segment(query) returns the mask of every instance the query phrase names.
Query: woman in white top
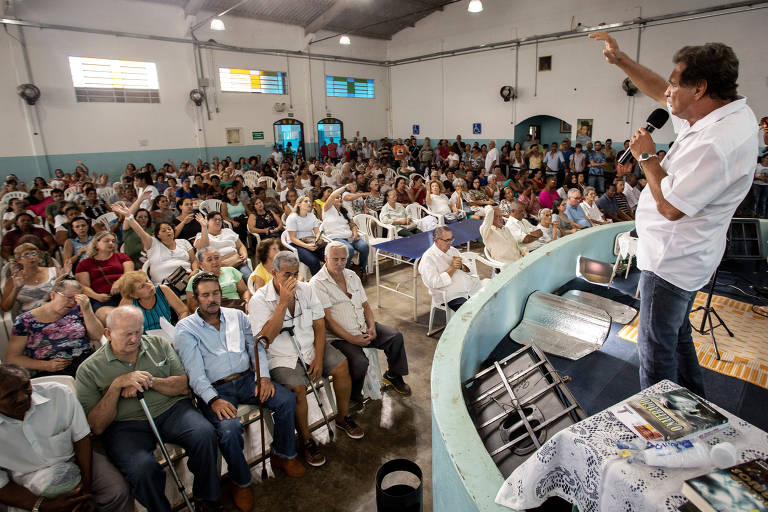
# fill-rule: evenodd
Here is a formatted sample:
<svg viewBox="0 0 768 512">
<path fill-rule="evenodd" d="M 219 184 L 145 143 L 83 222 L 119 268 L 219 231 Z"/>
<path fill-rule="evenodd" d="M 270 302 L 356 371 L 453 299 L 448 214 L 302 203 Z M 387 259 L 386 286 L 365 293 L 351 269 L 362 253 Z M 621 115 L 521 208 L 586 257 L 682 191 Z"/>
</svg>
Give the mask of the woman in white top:
<svg viewBox="0 0 768 512">
<path fill-rule="evenodd" d="M 198 263 L 192 246 L 186 239 L 176 239 L 173 227 L 168 222 L 161 222 L 156 225 L 154 232 L 154 237 L 144 231 L 133 226 L 134 231 L 139 235 L 143 248 L 146 252 L 149 263 L 149 271 L 151 279 L 154 284 L 161 284 L 167 278 L 179 267 L 183 267 L 188 276 L 197 271 Z M 121 213 L 121 215 L 127 214 L 127 208 L 114 204 L 113 209 L 117 214 L 121 209 L 126 211 Z M 128 224 L 137 223 L 136 219 L 129 219 Z"/>
<path fill-rule="evenodd" d="M 211 211 L 204 217 L 200 214 L 196 214 L 196 220 L 201 224 L 201 232 L 195 236 L 194 246 L 197 250 L 207 247 L 217 251 L 221 258 L 221 265 L 237 268 L 241 273 L 246 282 L 252 271 L 248 263 L 247 249 L 240 240 L 238 234 L 231 229 L 223 227 L 223 218 L 220 212 Z"/>
<path fill-rule="evenodd" d="M 397 229 L 397 235 L 403 237 L 409 236 L 419 232 L 416 221 L 409 218 L 406 209 L 402 204 L 397 202 L 397 191 L 394 188 L 387 193 L 387 201 L 383 206 L 380 215 L 380 219 L 382 223 L 392 225 Z"/>
<path fill-rule="evenodd" d="M 314 214 L 311 198 L 303 196 L 297 200 L 294 212 L 290 214 L 286 220 L 286 229 L 291 243 L 297 250 L 300 261 L 308 266 L 314 276 L 321 268 L 324 261 L 324 254 L 323 247 L 318 246 L 317 241 L 319 237 L 321 223 Z"/>
<path fill-rule="evenodd" d="M 14 250 L 14 258 L 9 264 L 10 273 L 6 277 L 5 286 L 2 292 L 2 298 L 1 305 L 2 311 L 11 311 L 14 318 L 19 314 L 37 308 L 47 301 L 55 279 L 63 272 L 55 267 L 41 267 L 40 250 L 34 245 L 30 243 L 21 243 Z M 71 263 L 67 263 L 66 273 L 71 270 Z"/>
<path fill-rule="evenodd" d="M 425 203 L 428 209 L 433 213 L 443 215 L 446 224 L 455 222 L 463 217 L 463 213 L 455 205 L 451 203 L 448 197 L 444 193 L 443 185 L 438 180 L 434 179 L 427 184 Z"/>
<path fill-rule="evenodd" d="M 348 252 L 346 267 L 350 268 L 354 251 L 357 251 L 359 255 L 359 264 L 360 270 L 364 272 L 367 265 L 369 250 L 369 244 L 359 236 L 358 229 L 356 225 L 350 217 L 350 213 L 348 209 L 342 205 L 341 196 L 347 189 L 346 184 L 332 193 L 324 204 L 323 209 L 323 213 L 322 228 L 325 235 L 332 239 L 343 243 L 347 246 Z"/>
<path fill-rule="evenodd" d="M 596 201 L 596 192 L 594 187 L 589 186 L 584 189 L 584 201 L 582 201 L 581 206 L 584 211 L 586 219 L 594 226 L 611 223 L 611 220 L 606 220 L 602 213 L 597 206 Z"/>
<path fill-rule="evenodd" d="M 469 205 L 469 197 L 467 192 L 466 183 L 464 179 L 459 178 L 454 181 L 454 191 L 449 200 L 451 207 L 464 212 L 466 214 L 473 213 L 473 209 Z"/>
</svg>

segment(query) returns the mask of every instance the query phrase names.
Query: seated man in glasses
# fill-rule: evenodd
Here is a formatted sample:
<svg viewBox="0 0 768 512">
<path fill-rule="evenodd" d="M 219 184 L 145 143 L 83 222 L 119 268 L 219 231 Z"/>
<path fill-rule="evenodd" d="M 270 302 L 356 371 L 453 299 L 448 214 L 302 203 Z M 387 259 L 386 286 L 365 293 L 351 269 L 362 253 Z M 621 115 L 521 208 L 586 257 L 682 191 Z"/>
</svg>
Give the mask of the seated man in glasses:
<svg viewBox="0 0 768 512">
<path fill-rule="evenodd" d="M 254 505 L 251 487 L 252 478 L 249 466 L 243 452 L 243 428 L 237 416 L 237 407 L 239 403 L 257 405 L 262 402 L 265 407 L 274 411 L 275 427 L 270 459 L 273 470 L 281 469 L 291 476 L 301 476 L 305 471 L 303 465 L 296 460 L 294 428 L 295 396 L 283 386 L 271 382 L 265 349 L 258 343 L 258 362 L 256 360 L 254 339 L 248 319 L 243 312 L 232 308 L 221 307 L 222 292 L 218 277 L 210 272 L 196 274 L 191 283 L 197 306 L 195 313 L 179 321 L 176 327 L 174 345 L 180 356 L 189 377 L 191 387 L 199 399 L 200 408 L 218 432 L 220 448 L 229 468 L 229 475 L 234 484 L 232 488 L 233 499 L 238 509 L 251 511 Z M 257 382 L 254 369 L 258 363 L 260 378 Z"/>
<path fill-rule="evenodd" d="M 438 226 L 433 233 L 434 243 L 423 255 L 418 266 L 418 270 L 425 285 L 434 299 L 441 304 L 446 303 L 451 310 L 456 311 L 466 302 L 468 298 L 481 290 L 484 283 L 479 279 L 469 274 L 469 270 L 462 262 L 459 251 L 452 244 L 454 240 L 452 230 L 445 226 Z"/>
<path fill-rule="evenodd" d="M 333 386 L 338 409 L 335 424 L 352 439 L 361 439 L 365 433 L 349 416 L 349 404 L 351 389 L 351 381 L 347 361 L 343 354 L 325 339 L 324 309 L 309 283 L 298 282 L 299 260 L 291 251 L 280 251 L 274 257 L 271 271 L 273 279 L 254 293 L 249 303 L 248 310 L 252 329 L 259 341 L 263 335 L 268 346 L 269 369 L 273 379 L 296 393 L 296 421 L 306 462 L 313 466 L 322 466 L 326 460 L 311 435 L 309 427 L 306 388 L 310 377 L 314 383 L 322 376 L 334 376 Z"/>
</svg>

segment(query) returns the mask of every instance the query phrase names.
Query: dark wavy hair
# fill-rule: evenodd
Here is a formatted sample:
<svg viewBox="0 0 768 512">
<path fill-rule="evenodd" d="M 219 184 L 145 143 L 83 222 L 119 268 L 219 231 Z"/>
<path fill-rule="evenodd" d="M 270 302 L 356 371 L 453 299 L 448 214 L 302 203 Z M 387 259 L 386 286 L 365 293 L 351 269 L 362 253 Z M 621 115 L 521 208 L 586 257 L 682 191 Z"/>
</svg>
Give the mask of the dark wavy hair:
<svg viewBox="0 0 768 512">
<path fill-rule="evenodd" d="M 687 87 L 692 87 L 704 81 L 707 85 L 706 94 L 714 99 L 731 101 L 737 99 L 737 83 L 739 68 L 739 61 L 732 49 L 727 45 L 720 43 L 709 43 L 699 46 L 686 46 L 678 50 L 673 57 L 673 63 L 685 63 L 685 68 L 682 72 L 680 79 L 680 85 Z"/>
</svg>

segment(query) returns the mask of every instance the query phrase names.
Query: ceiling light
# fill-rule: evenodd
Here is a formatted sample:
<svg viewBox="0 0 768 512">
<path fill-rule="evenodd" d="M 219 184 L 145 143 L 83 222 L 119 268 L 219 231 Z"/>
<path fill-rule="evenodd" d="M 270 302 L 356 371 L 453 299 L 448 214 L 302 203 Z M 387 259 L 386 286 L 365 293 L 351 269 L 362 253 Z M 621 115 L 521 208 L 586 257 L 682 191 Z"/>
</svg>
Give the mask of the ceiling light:
<svg viewBox="0 0 768 512">
<path fill-rule="evenodd" d="M 211 24 L 210 26 L 211 30 L 221 31 L 225 30 L 225 26 L 223 20 L 219 19 L 221 18 L 216 17 L 211 20 Z"/>
<path fill-rule="evenodd" d="M 483 6 L 481 0 L 471 0 L 469 3 L 468 8 L 468 12 L 473 13 L 478 13 L 482 11 L 483 11 Z"/>
<path fill-rule="evenodd" d="M 344 45 L 350 45 L 351 43 L 350 38 L 346 35 L 342 35 L 339 40 L 339 44 Z"/>
</svg>

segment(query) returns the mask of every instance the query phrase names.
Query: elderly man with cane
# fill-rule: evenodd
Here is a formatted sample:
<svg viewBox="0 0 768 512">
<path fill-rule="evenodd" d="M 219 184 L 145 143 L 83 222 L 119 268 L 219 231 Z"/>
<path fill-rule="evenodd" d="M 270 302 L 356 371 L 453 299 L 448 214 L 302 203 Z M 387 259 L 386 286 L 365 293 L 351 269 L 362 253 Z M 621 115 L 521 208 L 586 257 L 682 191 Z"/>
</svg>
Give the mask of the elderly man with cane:
<svg viewBox="0 0 768 512">
<path fill-rule="evenodd" d="M 165 495 L 165 473 L 155 457 L 156 436 L 136 395 L 141 392 L 158 432 L 164 440 L 182 446 L 188 455 L 187 466 L 194 475 L 193 493 L 197 510 L 220 510 L 220 476 L 216 468 L 218 451 L 216 432 L 213 427 L 195 408 L 188 396 L 188 379 L 181 362 L 172 346 L 160 336 L 142 335 L 144 318 L 142 312 L 134 306 L 120 306 L 109 313 L 105 333 L 108 341 L 79 366 L 76 378 L 76 391 L 93 433 L 101 436 L 109 458 L 130 484 L 139 503 L 150 511 L 171 512 L 171 506 Z"/>
<path fill-rule="evenodd" d="M 271 383 L 265 350 L 259 345 L 257 362 L 254 338 L 248 319 L 242 311 L 221 307 L 221 289 L 217 276 L 205 272 L 193 277 L 192 289 L 198 307 L 195 313 L 179 321 L 176 327 L 174 343 L 189 377 L 191 387 L 199 399 L 200 408 L 217 430 L 221 451 L 227 463 L 233 484 L 233 499 L 240 510 L 252 510 L 253 496 L 250 487 L 252 479 L 248 463 L 243 453 L 243 428 L 237 417 L 237 404 L 262 404 L 275 413 L 275 429 L 270 458 L 274 470 L 280 469 L 290 476 L 302 476 L 306 468 L 296 459 L 294 428 L 295 396 L 283 386 Z"/>
<path fill-rule="evenodd" d="M 333 386 L 339 411 L 334 424 L 353 439 L 361 439 L 364 435 L 362 429 L 348 416 L 351 387 L 351 380 L 347 361 L 342 353 L 325 340 L 324 310 L 310 284 L 297 281 L 299 264 L 298 258 L 291 251 L 281 251 L 273 258 L 272 271 L 273 279 L 254 293 L 250 301 L 248 309 L 252 329 L 261 340 L 262 336 L 271 341 L 268 347 L 269 369 L 274 380 L 296 392 L 296 423 L 301 439 L 306 462 L 313 466 L 322 466 L 325 460 L 310 432 L 308 420 L 308 406 L 306 396 L 306 384 L 310 384 L 323 414 L 332 438 L 333 434 L 313 383 L 323 376 L 334 376 Z"/>
</svg>

